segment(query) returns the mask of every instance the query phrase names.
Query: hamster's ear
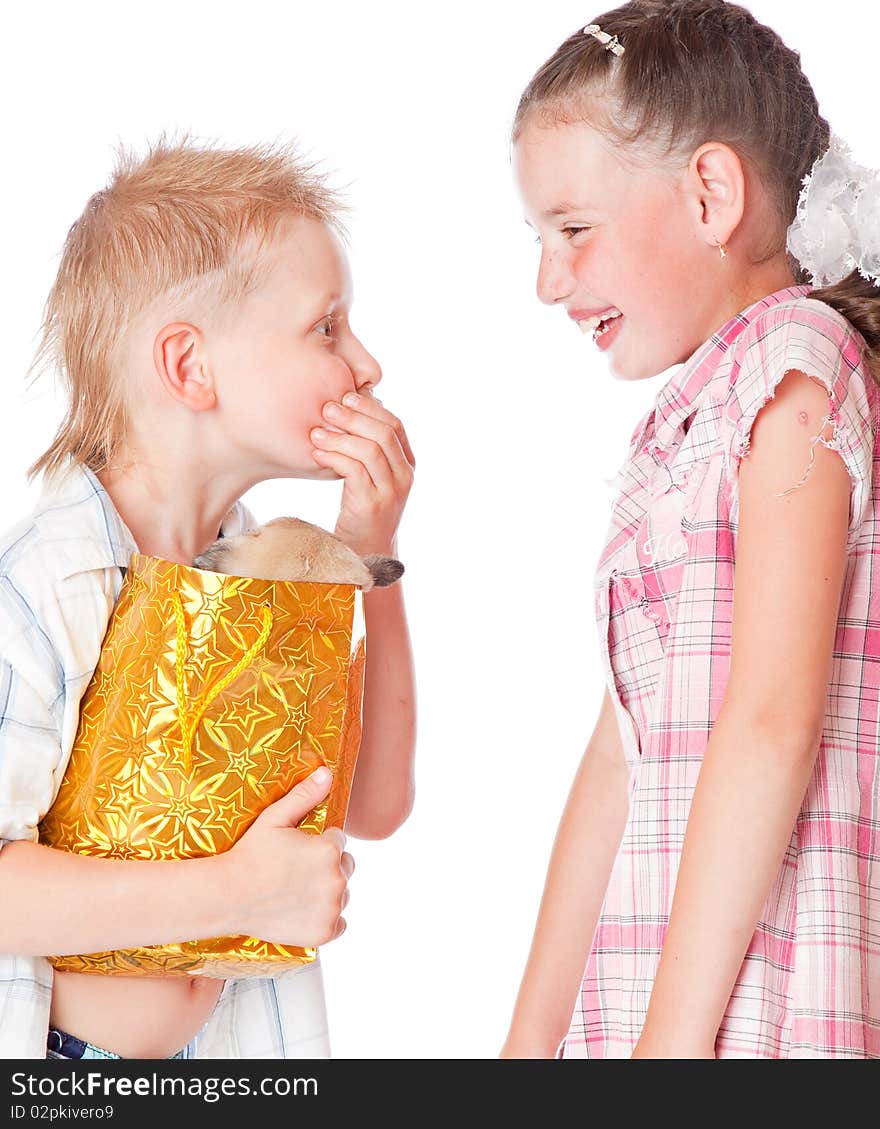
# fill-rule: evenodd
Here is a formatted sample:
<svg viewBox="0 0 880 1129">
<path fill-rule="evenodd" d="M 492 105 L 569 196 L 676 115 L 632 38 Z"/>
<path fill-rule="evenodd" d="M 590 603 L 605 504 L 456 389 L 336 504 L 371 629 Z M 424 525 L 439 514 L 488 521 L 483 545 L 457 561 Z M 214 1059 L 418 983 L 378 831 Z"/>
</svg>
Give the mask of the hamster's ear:
<svg viewBox="0 0 880 1129">
<path fill-rule="evenodd" d="M 393 585 L 405 572 L 403 564 L 396 559 L 378 555 L 370 555 L 363 558 L 363 562 L 373 578 L 375 588 Z"/>
</svg>

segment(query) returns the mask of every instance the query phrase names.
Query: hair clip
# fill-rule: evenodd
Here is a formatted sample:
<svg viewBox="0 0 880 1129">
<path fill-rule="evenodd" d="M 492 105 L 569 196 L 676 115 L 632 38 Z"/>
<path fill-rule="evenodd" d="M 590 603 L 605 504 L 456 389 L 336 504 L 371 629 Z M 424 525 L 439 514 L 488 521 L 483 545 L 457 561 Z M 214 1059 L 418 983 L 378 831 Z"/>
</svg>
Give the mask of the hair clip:
<svg viewBox="0 0 880 1129">
<path fill-rule="evenodd" d="M 621 45 L 617 36 L 612 36 L 607 33 L 602 31 L 599 25 L 595 24 L 591 24 L 583 27 L 583 33 L 590 35 L 597 39 L 604 47 L 606 51 L 610 51 L 618 57 L 624 54 L 625 48 Z"/>
</svg>

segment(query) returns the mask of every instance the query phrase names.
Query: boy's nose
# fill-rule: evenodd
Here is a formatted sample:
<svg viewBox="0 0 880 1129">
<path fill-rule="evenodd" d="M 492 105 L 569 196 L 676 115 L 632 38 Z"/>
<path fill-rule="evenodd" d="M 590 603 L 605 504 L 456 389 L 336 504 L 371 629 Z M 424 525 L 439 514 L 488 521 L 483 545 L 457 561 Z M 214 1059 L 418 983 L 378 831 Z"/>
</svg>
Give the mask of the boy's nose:
<svg viewBox="0 0 880 1129">
<path fill-rule="evenodd" d="M 359 391 L 363 389 L 367 390 L 379 384 L 382 378 L 382 371 L 378 362 L 359 342 L 356 354 L 352 359 L 350 366 L 355 380 L 356 387 Z"/>
<path fill-rule="evenodd" d="M 546 304 L 555 304 L 569 295 L 572 289 L 572 282 L 570 274 L 559 254 L 543 249 L 537 279 L 536 289 L 539 300 Z"/>
</svg>

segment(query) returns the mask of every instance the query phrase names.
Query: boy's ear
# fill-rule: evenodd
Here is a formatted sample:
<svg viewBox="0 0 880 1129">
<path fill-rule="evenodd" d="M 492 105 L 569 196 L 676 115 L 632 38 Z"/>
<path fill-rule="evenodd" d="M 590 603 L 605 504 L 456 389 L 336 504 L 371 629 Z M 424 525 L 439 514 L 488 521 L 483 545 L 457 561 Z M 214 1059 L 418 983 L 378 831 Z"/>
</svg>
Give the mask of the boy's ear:
<svg viewBox="0 0 880 1129">
<path fill-rule="evenodd" d="M 173 399 L 195 411 L 208 410 L 216 405 L 216 394 L 213 381 L 204 354 L 204 345 L 201 332 L 193 325 L 186 323 L 170 323 L 160 330 L 154 341 L 154 366 L 164 388 Z"/>
<path fill-rule="evenodd" d="M 688 168 L 688 179 L 697 208 L 700 235 L 711 247 L 727 243 L 741 222 L 745 204 L 745 173 L 739 156 L 728 146 L 719 142 L 707 142 L 700 146 L 691 157 Z"/>
</svg>

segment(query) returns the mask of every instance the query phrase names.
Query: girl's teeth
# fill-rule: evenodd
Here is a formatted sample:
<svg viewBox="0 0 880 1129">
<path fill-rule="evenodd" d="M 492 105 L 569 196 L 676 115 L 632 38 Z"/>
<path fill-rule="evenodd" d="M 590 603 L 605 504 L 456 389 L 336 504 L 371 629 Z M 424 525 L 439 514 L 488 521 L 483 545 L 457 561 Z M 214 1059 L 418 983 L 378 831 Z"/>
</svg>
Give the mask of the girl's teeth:
<svg viewBox="0 0 880 1129">
<path fill-rule="evenodd" d="M 609 325 L 612 320 L 622 316 L 620 311 L 615 308 L 611 308 L 601 314 L 581 320 L 578 324 L 583 333 L 591 333 L 594 340 L 608 329 Z"/>
</svg>

